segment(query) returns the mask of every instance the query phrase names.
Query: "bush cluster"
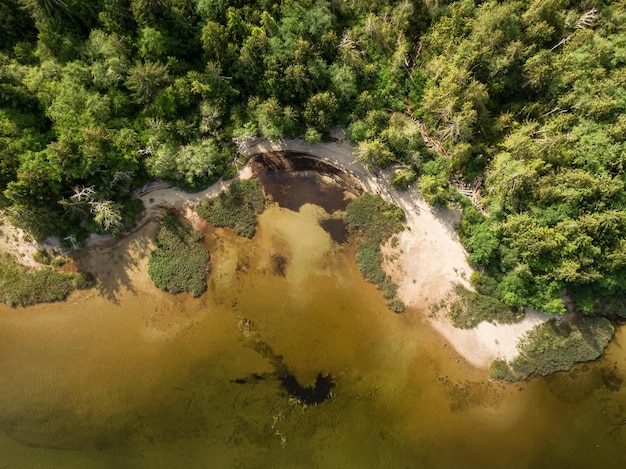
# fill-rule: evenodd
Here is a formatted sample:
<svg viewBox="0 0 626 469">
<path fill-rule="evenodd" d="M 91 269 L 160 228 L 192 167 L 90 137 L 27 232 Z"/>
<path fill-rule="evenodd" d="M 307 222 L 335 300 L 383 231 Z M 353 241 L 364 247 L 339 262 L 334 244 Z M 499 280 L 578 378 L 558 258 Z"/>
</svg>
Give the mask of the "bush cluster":
<svg viewBox="0 0 626 469">
<path fill-rule="evenodd" d="M 190 222 L 183 218 L 170 214 L 162 220 L 156 235 L 157 248 L 150 253 L 148 274 L 158 288 L 171 293 L 190 292 L 195 297 L 200 296 L 206 289 L 206 279 L 209 269 L 209 253 L 199 242 L 202 238 L 202 234 L 191 226 Z"/>
<path fill-rule="evenodd" d="M 227 191 L 220 193 L 217 197 L 205 200 L 197 209 L 199 215 L 217 227 L 228 227 L 234 230 L 238 235 L 252 238 L 255 234 L 257 222 L 257 215 L 263 212 L 265 208 L 265 198 L 260 183 L 255 180 L 237 180 L 230 185 Z"/>
<path fill-rule="evenodd" d="M 455 299 L 450 306 L 447 316 L 457 328 L 469 329 L 477 326 L 480 322 L 485 321 L 503 323 L 511 323 L 516 321 L 517 317 L 512 308 L 504 304 L 495 298 L 476 292 L 470 291 L 458 283 L 454 289 Z"/>
<path fill-rule="evenodd" d="M 344 220 L 349 233 L 357 237 L 357 251 L 356 258 L 360 273 L 365 279 L 374 284 L 383 292 L 384 297 L 389 300 L 386 305 L 394 311 L 399 313 L 404 310 L 404 305 L 396 296 L 397 287 L 382 268 L 382 255 L 379 247 L 388 240 L 391 236 L 404 228 L 404 212 L 398 207 L 384 201 L 380 196 L 364 193 L 348 205 L 344 216 Z"/>
<path fill-rule="evenodd" d="M 51 261 L 50 255 L 46 249 L 38 249 L 33 255 L 33 259 L 38 263 L 46 265 L 50 265 Z"/>
<path fill-rule="evenodd" d="M 591 361 L 599 357 L 613 336 L 614 332 L 614 326 L 609 320 L 603 317 L 578 317 L 571 321 L 558 321 L 554 319 L 538 326 L 528 333 L 518 346 L 521 353 L 509 363 L 503 360 L 497 360 L 492 363 L 490 372 L 491 378 L 509 381 L 522 380 L 533 374 L 545 376 L 558 371 L 564 371 L 570 369 L 574 363 Z"/>
<path fill-rule="evenodd" d="M 0 301 L 10 306 L 26 306 L 35 304 L 65 300 L 70 293 L 76 288 L 81 289 L 88 288 L 93 285 L 93 280 L 90 274 L 80 273 L 70 273 L 60 272 L 51 268 L 44 268 L 40 270 L 31 270 L 17 262 L 15 258 L 6 252 L 0 255 Z"/>
</svg>

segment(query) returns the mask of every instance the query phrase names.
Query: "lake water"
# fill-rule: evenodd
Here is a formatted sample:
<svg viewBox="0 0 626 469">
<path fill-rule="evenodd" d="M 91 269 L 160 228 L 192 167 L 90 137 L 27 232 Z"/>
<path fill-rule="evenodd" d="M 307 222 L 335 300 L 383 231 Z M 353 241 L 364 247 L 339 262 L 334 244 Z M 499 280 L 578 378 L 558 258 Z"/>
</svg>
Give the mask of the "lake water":
<svg viewBox="0 0 626 469">
<path fill-rule="evenodd" d="M 622 327 L 602 359 L 564 373 L 519 384 L 490 383 L 487 371 L 469 367 L 423 319 L 424 312 L 412 309 L 399 316 L 387 310 L 379 292 L 360 278 L 354 259 L 354 248 L 337 220 L 350 193 L 314 173 L 274 172 L 261 178 L 276 201 L 261 217 L 257 235 L 251 241 L 205 225 L 205 241 L 213 262 L 208 291 L 199 299 L 159 292 L 144 275 L 153 224 L 89 261 L 103 273 L 99 290 L 75 293 L 68 302 L 22 309 L 0 308 L 0 468 L 481 468 L 490 467 L 529 468 L 626 467 L 626 350 L 626 335 Z M 278 376 L 288 372 L 303 386 L 312 386 L 320 374 L 333 380 L 332 396 L 317 405 L 305 406 L 290 395 Z M 298 190 L 298 201 L 289 195 Z"/>
</svg>

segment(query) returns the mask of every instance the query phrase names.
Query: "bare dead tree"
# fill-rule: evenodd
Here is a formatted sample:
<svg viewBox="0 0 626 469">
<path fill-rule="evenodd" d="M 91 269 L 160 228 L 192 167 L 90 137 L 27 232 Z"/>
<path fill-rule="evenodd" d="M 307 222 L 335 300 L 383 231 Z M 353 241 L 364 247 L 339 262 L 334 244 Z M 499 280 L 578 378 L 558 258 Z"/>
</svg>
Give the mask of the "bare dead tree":
<svg viewBox="0 0 626 469">
<path fill-rule="evenodd" d="M 594 27 L 597 20 L 599 16 L 599 12 L 596 8 L 592 8 L 592 9 L 582 15 L 576 23 L 575 28 L 580 29 L 591 29 Z"/>
<path fill-rule="evenodd" d="M 592 8 L 581 16 L 576 23 L 574 27 L 576 29 L 591 29 L 594 27 L 597 20 L 599 16 L 599 12 L 596 8 Z M 567 42 L 573 37 L 574 33 L 573 33 L 562 39 L 554 46 L 549 51 L 553 51 Z"/>
<path fill-rule="evenodd" d="M 135 173 L 133 171 L 119 170 L 117 171 L 116 171 L 113 178 L 110 183 L 111 188 L 112 187 L 117 183 L 121 181 L 127 181 L 132 179 Z"/>
<path fill-rule="evenodd" d="M 470 200 L 477 210 L 484 214 L 485 212 L 485 208 L 481 201 L 482 191 L 482 186 L 483 184 L 481 178 L 477 178 L 471 183 L 466 183 L 457 179 L 453 179 L 450 184 L 457 189 L 459 193 L 470 199 Z"/>
<path fill-rule="evenodd" d="M 460 194 L 468 198 L 477 210 L 486 215 L 487 215 L 485 208 L 481 201 L 482 195 L 482 190 L 483 182 L 481 178 L 477 178 L 470 184 L 465 183 L 457 179 L 453 179 L 450 181 L 450 185 L 456 188 Z M 449 159 L 449 155 L 445 150 L 439 141 L 429 135 L 423 122 L 418 119 L 414 116 L 408 113 L 404 114 L 417 124 L 421 136 L 429 149 L 438 154 Z"/>
<path fill-rule="evenodd" d="M 76 186 L 78 187 L 74 187 L 74 194 L 70 198 L 71 202 L 78 203 L 88 202 L 94 199 L 95 193 L 95 186 L 83 187 Z"/>
</svg>

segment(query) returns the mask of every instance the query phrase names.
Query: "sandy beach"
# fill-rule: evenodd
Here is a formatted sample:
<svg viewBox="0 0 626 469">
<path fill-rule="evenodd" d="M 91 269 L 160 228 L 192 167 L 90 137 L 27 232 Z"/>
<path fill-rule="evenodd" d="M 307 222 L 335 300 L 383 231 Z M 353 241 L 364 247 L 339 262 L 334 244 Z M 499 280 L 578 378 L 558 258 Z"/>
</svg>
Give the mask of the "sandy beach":
<svg viewBox="0 0 626 469">
<path fill-rule="evenodd" d="M 407 314 L 421 314 L 470 365 L 487 368 L 494 358 L 512 359 L 517 353 L 517 341 L 528 331 L 548 318 L 538 313 L 528 313 L 521 322 L 511 325 L 495 325 L 485 322 L 470 330 L 456 329 L 443 314 L 429 314 L 433 306 L 449 300 L 450 293 L 456 282 L 469 286 L 468 281 L 472 271 L 467 262 L 466 253 L 456 235 L 455 224 L 460 214 L 456 211 L 431 207 L 423 199 L 415 186 L 406 191 L 397 191 L 390 185 L 393 169 L 380 170 L 374 175 L 355 159 L 354 148 L 346 139 L 342 130 L 335 129 L 333 142 L 310 145 L 298 138 L 274 143 L 260 138 L 245 145 L 245 152 L 251 156 L 261 153 L 275 151 L 297 152 L 315 157 L 350 174 L 360 182 L 364 190 L 378 194 L 386 200 L 399 206 L 406 212 L 406 229 L 397 236 L 397 243 L 382 247 L 386 260 L 384 267 L 399 286 L 398 295 L 409 308 Z M 161 217 L 169 209 L 179 210 L 194 222 L 198 222 L 193 209 L 204 198 L 216 195 L 227 187 L 231 181 L 219 181 L 204 191 L 192 194 L 186 193 L 162 181 L 156 181 L 135 195 L 144 202 L 145 213 L 132 232 L 135 233 Z M 32 255 L 39 246 L 21 232 L 6 223 L 2 227 L 3 235 L 0 250 L 12 253 L 25 264 L 33 265 Z M 86 248 L 112 249 L 121 241 L 107 236 L 91 235 Z M 245 165 L 236 178 L 248 178 L 252 175 L 249 167 Z M 56 247 L 53 242 L 46 247 Z M 78 255 L 84 259 L 84 252 Z"/>
<path fill-rule="evenodd" d="M 334 134 L 334 142 L 310 145 L 297 138 L 274 143 L 262 139 L 248 146 L 249 155 L 272 151 L 296 151 L 320 158 L 326 162 L 349 173 L 362 183 L 364 190 L 378 194 L 386 200 L 399 206 L 405 211 L 407 228 L 398 236 L 398 244 L 394 247 L 385 245 L 382 249 L 387 261 L 383 267 L 399 286 L 398 295 L 410 308 L 427 317 L 428 321 L 469 364 L 478 367 L 488 367 L 495 358 L 511 359 L 518 354 L 517 343 L 526 333 L 550 318 L 540 313 L 528 311 L 519 323 L 508 325 L 495 325 L 485 321 L 472 329 L 466 330 L 457 328 L 441 313 L 433 316 L 429 314 L 432 306 L 448 300 L 452 289 L 457 282 L 468 287 L 472 270 L 467 261 L 467 255 L 457 236 L 455 225 L 461 213 L 457 211 L 428 206 L 415 185 L 405 191 L 397 191 L 390 184 L 394 169 L 379 170 L 377 175 L 372 173 L 356 160 L 353 146 L 339 128 Z"/>
</svg>

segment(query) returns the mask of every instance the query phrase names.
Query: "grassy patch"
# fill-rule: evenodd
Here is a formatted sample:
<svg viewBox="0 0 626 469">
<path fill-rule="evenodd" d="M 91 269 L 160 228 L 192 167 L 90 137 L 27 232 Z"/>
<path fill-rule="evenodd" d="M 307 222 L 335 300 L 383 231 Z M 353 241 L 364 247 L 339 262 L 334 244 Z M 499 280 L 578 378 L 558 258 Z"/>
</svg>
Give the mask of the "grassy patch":
<svg viewBox="0 0 626 469">
<path fill-rule="evenodd" d="M 520 354 L 509 363 L 503 360 L 497 360 L 492 363 L 490 373 L 492 378 L 510 381 L 522 380 L 533 374 L 538 374 L 544 376 L 555 372 L 569 370 L 576 363 L 594 360 L 601 355 L 614 333 L 614 327 L 610 321 L 603 317 L 585 317 L 577 317 L 572 321 L 563 321 L 551 320 L 536 327 L 527 334 L 519 346 Z"/>
<path fill-rule="evenodd" d="M 379 247 L 396 233 L 403 229 L 404 213 L 399 207 L 386 203 L 381 197 L 365 193 L 348 204 L 344 218 L 349 233 L 357 236 L 357 250 L 356 259 L 362 276 L 383 291 L 385 298 L 389 300 L 387 304 L 389 308 L 399 313 L 404 310 L 404 306 L 400 300 L 396 298 L 397 287 L 382 268 L 382 255 Z"/>
<path fill-rule="evenodd" d="M 34 253 L 33 258 L 38 263 L 46 265 L 50 265 L 51 261 L 50 255 L 49 254 L 47 250 L 43 249 L 39 249 Z"/>
<path fill-rule="evenodd" d="M 158 288 L 171 293 L 190 292 L 195 297 L 199 296 L 206 290 L 206 279 L 209 268 L 209 253 L 199 242 L 203 237 L 201 233 L 193 228 L 188 220 L 170 214 L 166 216 L 160 225 L 156 235 L 157 248 L 150 254 L 148 274 Z"/>
<path fill-rule="evenodd" d="M 455 298 L 450 307 L 448 313 L 448 317 L 457 328 L 469 329 L 474 327 L 483 321 L 503 323 L 511 323 L 516 322 L 518 318 L 511 308 L 493 297 L 470 291 L 460 284 L 457 284 L 454 289 Z"/>
<path fill-rule="evenodd" d="M 257 215 L 263 212 L 265 208 L 265 198 L 260 183 L 255 180 L 241 180 L 232 182 L 227 191 L 220 193 L 217 197 L 203 201 L 197 209 L 199 215 L 218 227 L 228 227 L 234 230 L 238 235 L 252 238 L 255 233 L 257 222 Z"/>
<path fill-rule="evenodd" d="M 78 273 L 68 273 L 60 272 L 52 268 L 44 268 L 40 270 L 31 270 L 17 262 L 13 256 L 4 252 L 0 257 L 0 301 L 10 306 L 26 306 L 35 304 L 65 300 L 70 293 L 76 288 L 82 289 L 92 287 L 93 280 L 88 274 Z"/>
</svg>

